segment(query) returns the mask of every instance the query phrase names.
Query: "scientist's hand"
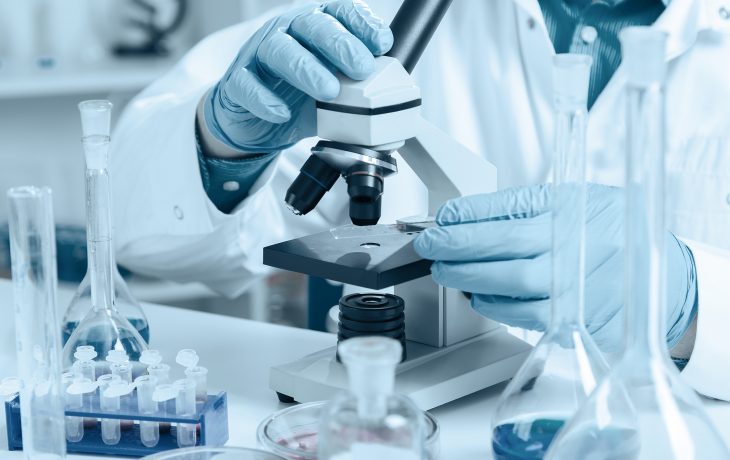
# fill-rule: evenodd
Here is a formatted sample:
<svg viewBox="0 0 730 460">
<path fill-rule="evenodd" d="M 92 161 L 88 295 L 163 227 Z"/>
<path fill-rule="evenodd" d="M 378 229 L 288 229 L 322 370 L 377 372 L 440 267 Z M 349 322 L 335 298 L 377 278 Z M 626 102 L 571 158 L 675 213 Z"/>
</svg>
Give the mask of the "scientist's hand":
<svg viewBox="0 0 730 460">
<path fill-rule="evenodd" d="M 551 243 L 550 185 L 508 189 L 490 194 L 470 196 L 449 201 L 440 209 L 436 218 L 439 227 L 426 230 L 414 242 L 415 249 L 422 257 L 433 260 L 432 275 L 439 284 L 472 293 L 472 307 L 485 316 L 512 326 L 541 331 L 545 329 L 550 318 L 551 260 Z M 585 318 L 587 328 L 603 351 L 617 351 L 622 343 L 623 323 L 623 292 L 624 200 L 622 189 L 590 184 L 587 188 L 585 286 L 586 297 Z M 668 275 L 668 313 L 667 340 L 670 347 L 676 344 L 689 326 L 694 314 L 696 294 L 695 269 L 692 254 L 685 245 L 669 233 L 667 247 Z"/>
<path fill-rule="evenodd" d="M 209 131 L 221 141 L 239 150 L 258 153 L 273 152 L 290 146 L 302 139 L 316 135 L 316 116 L 314 100 L 331 100 L 339 94 L 340 86 L 334 72 L 338 71 L 355 80 L 366 79 L 375 69 L 374 56 L 385 54 L 393 44 L 393 36 L 388 26 L 372 12 L 362 0 L 333 0 L 299 7 L 270 20 L 243 45 L 236 59 L 221 80 L 209 93 L 205 102 L 205 121 Z"/>
</svg>

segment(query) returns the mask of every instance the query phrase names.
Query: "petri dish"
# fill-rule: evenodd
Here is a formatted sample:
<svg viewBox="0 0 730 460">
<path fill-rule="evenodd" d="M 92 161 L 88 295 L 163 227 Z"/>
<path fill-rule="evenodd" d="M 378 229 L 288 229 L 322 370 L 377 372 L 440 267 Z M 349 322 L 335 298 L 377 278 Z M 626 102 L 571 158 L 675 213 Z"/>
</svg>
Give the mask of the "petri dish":
<svg viewBox="0 0 730 460">
<path fill-rule="evenodd" d="M 147 460 L 284 460 L 284 457 L 268 452 L 256 449 L 229 447 L 193 447 L 189 448 L 177 449 L 157 453 L 143 458 Z"/>
<path fill-rule="evenodd" d="M 257 433 L 259 443 L 267 450 L 289 460 L 317 460 L 317 435 L 322 411 L 328 401 L 318 401 L 309 403 L 300 404 L 277 411 L 262 421 L 259 425 Z M 424 416 L 427 430 L 426 446 L 427 450 L 426 460 L 435 460 L 439 458 L 440 452 L 440 429 L 437 421 L 433 415 L 428 412 L 424 412 Z"/>
</svg>

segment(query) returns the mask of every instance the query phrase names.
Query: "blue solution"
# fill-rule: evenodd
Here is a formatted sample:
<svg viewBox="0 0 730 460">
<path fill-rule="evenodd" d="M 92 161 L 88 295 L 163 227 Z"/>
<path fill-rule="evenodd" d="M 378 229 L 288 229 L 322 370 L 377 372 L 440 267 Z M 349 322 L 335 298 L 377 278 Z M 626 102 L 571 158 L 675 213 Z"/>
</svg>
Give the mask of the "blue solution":
<svg viewBox="0 0 730 460">
<path fill-rule="evenodd" d="M 492 432 L 492 449 L 496 460 L 528 460 L 543 459 L 551 443 L 564 424 L 566 420 L 546 419 L 536 419 L 531 421 L 525 421 L 514 423 L 507 423 L 497 426 Z M 526 437 L 523 432 L 529 423 L 529 431 Z"/>
<path fill-rule="evenodd" d="M 102 341 L 102 337 L 104 337 L 104 333 L 98 330 L 96 335 L 94 329 L 86 330 L 86 335 L 82 338 L 83 344 L 94 346 L 95 350 L 107 350 L 113 348 L 112 344 L 109 344 Z M 124 348 L 127 352 L 131 361 L 138 361 L 141 355 L 142 349 L 138 349 L 136 340 L 132 340 L 131 336 L 126 337 L 122 336 L 120 339 Z M 130 322 L 138 331 L 147 344 L 149 342 L 149 329 L 145 322 L 138 319 L 131 319 Z M 78 322 L 70 322 L 63 325 L 62 334 L 63 344 L 65 345 L 78 325 Z M 139 327 L 143 329 L 140 331 Z"/>
<path fill-rule="evenodd" d="M 147 344 L 149 344 L 149 327 L 146 321 L 139 319 L 131 318 L 127 318 L 131 325 L 139 332 L 140 336 L 144 339 Z M 65 345 L 68 340 L 80 322 L 74 321 L 65 323 L 62 328 L 62 345 Z"/>
</svg>

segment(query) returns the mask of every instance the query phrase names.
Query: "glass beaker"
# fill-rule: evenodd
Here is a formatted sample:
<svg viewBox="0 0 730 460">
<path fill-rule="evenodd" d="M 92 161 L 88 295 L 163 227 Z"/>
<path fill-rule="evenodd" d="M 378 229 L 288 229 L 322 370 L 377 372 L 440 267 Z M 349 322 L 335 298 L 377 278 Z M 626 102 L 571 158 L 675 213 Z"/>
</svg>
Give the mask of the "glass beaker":
<svg viewBox="0 0 730 460">
<path fill-rule="evenodd" d="M 126 283 L 122 277 L 114 260 L 114 255 L 112 250 L 111 263 L 113 286 L 113 301 L 115 309 L 132 324 L 146 343 L 149 343 L 149 331 L 147 319 L 140 305 L 131 293 Z M 88 269 L 67 308 L 62 323 L 62 339 L 65 344 L 80 322 L 91 311 L 92 301 L 92 253 L 92 245 L 87 234 Z M 105 137 L 108 145 L 110 138 L 110 125 L 112 105 L 109 101 L 99 100 L 92 100 L 79 103 L 79 109 L 81 113 L 83 134 L 83 139 L 95 139 L 100 143 Z M 89 174 L 89 169 L 106 169 L 106 159 L 104 159 L 103 168 L 97 168 L 89 166 L 87 157 L 86 191 L 87 199 L 87 231 L 92 219 L 106 218 L 102 213 L 91 215 L 89 199 L 100 193 L 91 189 L 98 183 L 94 176 Z M 99 152 L 102 156 L 107 154 Z"/>
<path fill-rule="evenodd" d="M 591 61 L 591 57 L 575 54 L 560 54 L 554 57 L 553 65 L 555 120 L 554 182 L 551 189 L 552 211 L 552 317 L 547 330 L 500 397 L 492 419 L 492 449 L 496 459 L 542 459 L 553 438 L 605 375 L 608 368 L 600 351 L 585 327 L 583 317 L 584 297 L 585 219 L 586 185 L 585 180 L 587 111 L 586 107 Z"/>
<path fill-rule="evenodd" d="M 21 382 L 20 398 L 23 449 L 25 459 L 41 458 L 50 460 L 66 458 L 65 420 L 64 415 L 65 398 L 61 380 L 61 347 L 56 312 L 56 291 L 57 287 L 55 234 L 54 227 L 51 190 L 47 188 L 21 187 L 8 190 L 9 225 L 18 371 Z"/>
<path fill-rule="evenodd" d="M 382 337 L 357 337 L 341 342 L 338 346 L 339 356 L 347 368 L 350 391 L 336 396 L 324 409 L 318 435 L 317 459 L 321 460 L 368 459 L 391 460 L 419 460 L 425 457 L 425 430 L 423 414 L 409 398 L 394 394 L 395 370 L 402 357 L 401 343 L 393 339 Z"/>
<path fill-rule="evenodd" d="M 626 337 L 621 358 L 556 439 L 546 458 L 563 460 L 636 459 L 724 459 L 730 456 L 722 440 L 705 414 L 699 396 L 682 380 L 668 353 L 665 328 L 666 288 L 665 244 L 672 236 L 666 230 L 664 219 L 664 98 L 663 89 L 666 68 L 665 53 L 666 33 L 649 27 L 629 27 L 621 33 L 623 60 L 628 76 L 626 95 L 627 103 L 626 223 L 625 300 Z"/>
<path fill-rule="evenodd" d="M 125 352 L 130 361 L 138 361 L 142 351 L 147 349 L 147 344 L 136 328 L 130 322 L 115 306 L 114 275 L 116 271 L 113 254 L 111 210 L 111 190 L 108 170 L 109 128 L 111 105 L 108 101 L 86 101 L 79 104 L 82 120 L 84 135 L 82 139 L 86 163 L 86 189 L 87 235 L 91 308 L 78 324 L 65 343 L 63 353 L 63 365 L 66 370 L 73 364 L 74 354 L 79 346 L 93 346 L 96 353 L 97 377 L 110 371 L 105 359 L 111 350 L 121 351 Z M 144 318 L 141 308 L 138 312 Z"/>
</svg>

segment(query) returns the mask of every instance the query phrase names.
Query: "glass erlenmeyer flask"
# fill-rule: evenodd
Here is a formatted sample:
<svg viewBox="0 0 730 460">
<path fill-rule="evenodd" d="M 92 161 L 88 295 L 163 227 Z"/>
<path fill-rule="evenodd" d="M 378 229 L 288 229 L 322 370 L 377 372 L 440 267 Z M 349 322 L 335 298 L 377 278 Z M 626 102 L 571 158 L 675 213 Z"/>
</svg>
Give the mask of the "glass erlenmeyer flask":
<svg viewBox="0 0 730 460">
<path fill-rule="evenodd" d="M 424 414 L 406 397 L 394 394 L 395 370 L 402 357 L 402 348 L 398 341 L 389 338 L 372 336 L 352 338 L 340 343 L 338 347 L 339 355 L 348 372 L 350 391 L 336 396 L 324 410 L 319 430 L 318 460 L 352 460 L 367 459 L 390 460 L 419 460 L 425 457 L 425 435 Z"/>
<path fill-rule="evenodd" d="M 113 300 L 114 306 L 137 330 L 145 342 L 149 343 L 149 331 L 147 319 L 140 305 L 132 295 L 126 283 L 119 272 L 112 253 Z M 87 271 L 67 309 L 62 322 L 62 339 L 64 345 L 80 322 L 88 313 L 91 309 L 92 303 L 91 248 L 89 244 L 88 253 L 88 266 Z M 106 136 L 109 140 L 112 103 L 98 99 L 80 103 L 79 108 L 82 117 L 83 137 Z M 95 193 L 88 189 L 95 184 L 90 179 L 87 170 L 86 183 L 87 200 Z M 94 217 L 87 213 L 87 220 Z"/>
<path fill-rule="evenodd" d="M 124 351 L 131 361 L 138 361 L 141 352 L 147 348 L 147 344 L 134 326 L 117 309 L 114 302 L 114 278 L 115 268 L 113 255 L 109 173 L 107 169 L 109 142 L 108 130 L 111 105 L 108 101 L 84 101 L 79 106 L 81 111 L 84 136 L 82 140 L 86 163 L 86 190 L 87 236 L 90 281 L 91 307 L 68 339 L 63 350 L 63 367 L 70 370 L 74 360 L 74 354 L 80 346 L 93 346 L 97 354 L 95 361 L 99 367 L 96 372 L 97 377 L 108 372 L 108 364 L 106 358 L 110 350 Z"/>
<path fill-rule="evenodd" d="M 556 116 L 554 164 L 554 182 L 551 190 L 552 208 L 552 317 L 545 334 L 532 351 L 523 365 L 501 395 L 492 419 L 492 449 L 496 459 L 542 459 L 554 437 L 607 372 L 607 365 L 600 351 L 585 327 L 583 316 L 584 299 L 585 207 L 586 194 L 585 167 L 586 106 L 591 62 L 591 57 L 574 54 L 559 54 L 553 60 L 554 93 Z"/>
<path fill-rule="evenodd" d="M 626 238 L 625 306 L 626 310 L 626 338 L 621 358 L 556 439 L 546 458 L 555 460 L 662 459 L 728 459 L 730 455 L 719 435 L 705 414 L 699 397 L 681 378 L 668 353 L 665 326 L 666 290 L 664 253 L 667 240 L 673 237 L 666 231 L 664 219 L 664 115 L 665 33 L 648 27 L 630 27 L 621 33 L 623 62 L 628 74 L 627 99 Z"/>
</svg>

